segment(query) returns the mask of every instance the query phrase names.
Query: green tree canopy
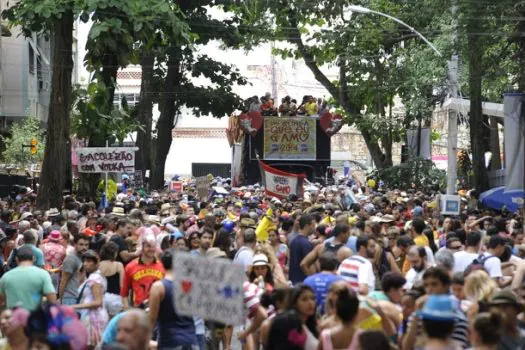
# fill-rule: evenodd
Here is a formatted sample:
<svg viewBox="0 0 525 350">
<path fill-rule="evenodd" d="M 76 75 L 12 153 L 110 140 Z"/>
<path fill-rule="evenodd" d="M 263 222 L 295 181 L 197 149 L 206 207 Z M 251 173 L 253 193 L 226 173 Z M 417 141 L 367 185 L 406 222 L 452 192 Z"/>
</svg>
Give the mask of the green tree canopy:
<svg viewBox="0 0 525 350">
<path fill-rule="evenodd" d="M 34 162 L 41 162 L 44 156 L 45 142 L 45 129 L 42 127 L 39 119 L 32 117 L 23 118 L 23 121 L 15 122 L 10 128 L 11 137 L 2 137 L 5 144 L 6 148 L 2 156 L 3 162 L 9 164 L 23 165 L 25 166 Z M 31 154 L 30 148 L 25 146 L 30 145 L 32 139 L 37 140 L 37 154 Z"/>
<path fill-rule="evenodd" d="M 276 40 L 289 45 L 276 51 L 284 57 L 302 59 L 318 81 L 327 89 L 349 125 L 354 125 L 362 134 L 376 166 L 387 167 L 392 165 L 392 143 L 401 139 L 404 129 L 416 119 L 429 119 L 436 102 L 444 96 L 442 90 L 446 87 L 446 58 L 437 56 L 411 30 L 389 19 L 373 14 L 352 13 L 348 5 L 360 5 L 399 18 L 425 34 L 431 40 L 436 39 L 437 34 L 446 30 L 442 20 L 447 14 L 448 0 L 427 0 L 404 2 L 384 0 L 368 0 L 356 1 L 338 0 L 320 1 L 280 0 L 268 2 L 261 0 L 249 0 L 235 8 L 252 28 L 246 31 L 253 41 Z M 406 116 L 400 120 L 388 111 L 394 103 L 394 98 L 399 96 L 407 108 Z M 325 67 L 338 68 L 338 78 L 334 81 L 330 80 L 325 72 Z M 438 41 L 436 45 L 447 55 L 446 41 Z"/>
</svg>

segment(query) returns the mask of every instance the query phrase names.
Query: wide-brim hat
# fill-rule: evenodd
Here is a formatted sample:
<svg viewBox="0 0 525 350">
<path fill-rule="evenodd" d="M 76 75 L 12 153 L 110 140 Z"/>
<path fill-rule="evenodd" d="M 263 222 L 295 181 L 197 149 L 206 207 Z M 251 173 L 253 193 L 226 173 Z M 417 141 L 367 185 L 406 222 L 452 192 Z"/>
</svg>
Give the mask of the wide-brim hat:
<svg viewBox="0 0 525 350">
<path fill-rule="evenodd" d="M 260 266 L 269 266 L 269 261 L 268 257 L 264 254 L 255 254 L 252 259 L 251 267 Z"/>
<path fill-rule="evenodd" d="M 112 215 L 121 216 L 125 216 L 125 213 L 124 208 L 120 207 L 113 207 L 111 215 L 112 213 Z"/>
<path fill-rule="evenodd" d="M 243 228 L 251 228 L 256 229 L 256 224 L 255 220 L 248 218 L 242 218 L 240 222 L 240 227 Z"/>
<path fill-rule="evenodd" d="M 507 305 L 514 306 L 519 309 L 522 310 L 524 309 L 522 305 L 519 301 L 517 296 L 513 292 L 506 290 L 501 290 L 503 291 L 496 292 L 490 302 L 490 305 L 495 306 L 503 305 Z"/>
<path fill-rule="evenodd" d="M 60 213 L 57 208 L 52 208 L 46 212 L 46 216 L 48 217 L 52 217 L 60 215 Z"/>
<path fill-rule="evenodd" d="M 386 214 L 381 217 L 380 222 L 387 223 L 393 222 L 395 221 L 395 217 L 394 216 L 390 214 Z"/>
<path fill-rule="evenodd" d="M 49 235 L 48 238 L 48 240 L 58 242 L 62 237 L 61 233 L 57 230 L 53 230 Z"/>
<path fill-rule="evenodd" d="M 161 218 L 157 215 L 148 215 L 146 218 L 146 220 L 150 223 L 156 224 L 160 225 L 161 223 Z"/>
<path fill-rule="evenodd" d="M 22 213 L 22 214 L 20 218 L 20 220 L 25 220 L 30 217 L 33 217 L 33 214 L 30 212 L 26 212 Z"/>
<path fill-rule="evenodd" d="M 161 215 L 170 215 L 170 211 L 172 207 L 173 206 L 169 203 L 165 203 L 163 204 L 162 204 L 160 212 Z"/>
</svg>

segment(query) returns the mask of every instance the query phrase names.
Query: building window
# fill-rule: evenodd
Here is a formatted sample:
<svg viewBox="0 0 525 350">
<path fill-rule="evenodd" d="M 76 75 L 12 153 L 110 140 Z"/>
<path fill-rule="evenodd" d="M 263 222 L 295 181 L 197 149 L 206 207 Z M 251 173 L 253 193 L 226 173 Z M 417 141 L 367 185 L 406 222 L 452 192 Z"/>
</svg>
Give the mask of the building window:
<svg viewBox="0 0 525 350">
<path fill-rule="evenodd" d="M 138 104 L 140 100 L 140 96 L 138 93 L 128 94 L 119 93 L 115 93 L 113 101 L 113 104 L 116 106 L 121 107 L 123 97 L 124 98 L 126 98 L 127 105 L 130 107 L 136 107 Z"/>
</svg>

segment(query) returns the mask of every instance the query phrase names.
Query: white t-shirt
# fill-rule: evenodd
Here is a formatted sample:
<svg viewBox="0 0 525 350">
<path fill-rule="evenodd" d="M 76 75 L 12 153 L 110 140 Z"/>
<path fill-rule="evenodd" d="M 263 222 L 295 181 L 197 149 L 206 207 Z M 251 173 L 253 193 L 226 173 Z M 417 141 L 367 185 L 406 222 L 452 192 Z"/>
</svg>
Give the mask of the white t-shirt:
<svg viewBox="0 0 525 350">
<path fill-rule="evenodd" d="M 418 272 L 413 268 L 411 268 L 407 273 L 405 277 L 406 281 L 405 286 L 404 284 L 403 289 L 407 290 L 411 289 L 414 285 L 415 284 L 421 281 L 424 273 L 426 269 L 421 270 L 423 271 Z"/>
<path fill-rule="evenodd" d="M 358 255 L 354 255 L 354 256 L 347 258 L 343 261 L 339 267 L 338 273 L 344 280 L 348 282 L 353 289 L 357 292 L 360 284 L 367 284 L 369 292 L 374 291 L 375 287 L 375 277 L 372 266 L 371 262 L 367 259 L 363 257 Z"/>
<path fill-rule="evenodd" d="M 484 263 L 483 266 L 484 268 L 488 273 L 491 278 L 498 278 L 503 276 L 501 268 L 501 262 L 499 258 L 495 257 L 491 257 L 493 255 L 487 252 L 486 252 L 482 255 L 485 257 L 490 257 L 492 258 L 486 258 Z"/>
<path fill-rule="evenodd" d="M 233 263 L 241 265 L 243 265 L 245 271 L 248 271 L 248 268 L 252 263 L 254 252 L 249 248 L 245 246 L 244 246 L 239 249 L 234 258 Z"/>
<path fill-rule="evenodd" d="M 427 261 L 430 266 L 434 266 L 435 265 L 435 261 L 434 254 L 430 247 L 426 246 L 424 247 L 427 255 Z"/>
<path fill-rule="evenodd" d="M 471 253 L 464 251 L 458 251 L 453 254 L 454 258 L 454 262 L 453 273 L 462 272 L 477 258 L 479 257 L 479 254 L 475 253 Z"/>
</svg>

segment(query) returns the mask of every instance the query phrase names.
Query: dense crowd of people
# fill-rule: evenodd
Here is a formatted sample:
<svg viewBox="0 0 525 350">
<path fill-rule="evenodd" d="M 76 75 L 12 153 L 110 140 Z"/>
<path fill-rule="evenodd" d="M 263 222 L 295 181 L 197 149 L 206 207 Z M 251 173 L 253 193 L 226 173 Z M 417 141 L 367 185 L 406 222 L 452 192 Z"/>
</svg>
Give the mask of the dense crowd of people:
<svg viewBox="0 0 525 350">
<path fill-rule="evenodd" d="M 98 208 L 94 202 L 84 203 L 73 196 L 64 197 L 63 209 L 35 210 L 33 195 L 1 202 L 0 237 L 2 276 L 0 280 L 0 303 L 4 306 L 0 316 L 0 349 L 175 349 L 179 350 L 230 349 L 239 341 L 243 348 L 251 350 L 412 349 L 487 349 L 516 350 L 525 346 L 524 279 L 525 275 L 523 218 L 517 213 L 496 213 L 478 208 L 474 197 L 465 201 L 458 217 L 442 216 L 434 197 L 422 192 L 367 188 L 355 184 L 325 187 L 311 185 L 303 196 L 292 195 L 280 199 L 268 197 L 259 185 L 231 189 L 228 179 L 216 179 L 213 185 L 222 186 L 227 194 L 211 194 L 207 200 L 198 201 L 194 183 L 187 183 L 183 192 L 155 192 L 143 197 L 129 187 L 107 208 Z M 172 257 L 182 251 L 212 259 L 226 259 L 243 266 L 245 272 L 244 295 L 246 324 L 241 328 L 179 313 L 173 303 L 175 266 Z M 353 193 L 354 203 L 344 201 L 350 189 Z"/>
<path fill-rule="evenodd" d="M 246 113 L 253 112 L 260 112 L 262 116 L 280 116 L 284 117 L 289 116 L 313 116 L 320 115 L 328 110 L 328 106 L 327 101 L 322 98 L 315 98 L 314 96 L 308 95 L 303 96 L 302 102 L 299 104 L 297 100 L 293 99 L 289 96 L 282 98 L 281 103 L 278 108 L 273 99 L 270 93 L 266 93 L 265 95 L 259 98 L 258 96 L 254 96 L 246 100 L 241 108 L 242 111 Z"/>
</svg>

